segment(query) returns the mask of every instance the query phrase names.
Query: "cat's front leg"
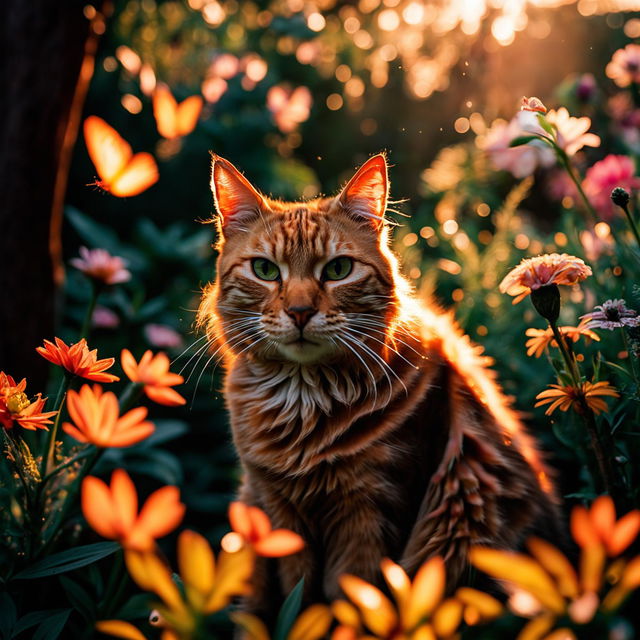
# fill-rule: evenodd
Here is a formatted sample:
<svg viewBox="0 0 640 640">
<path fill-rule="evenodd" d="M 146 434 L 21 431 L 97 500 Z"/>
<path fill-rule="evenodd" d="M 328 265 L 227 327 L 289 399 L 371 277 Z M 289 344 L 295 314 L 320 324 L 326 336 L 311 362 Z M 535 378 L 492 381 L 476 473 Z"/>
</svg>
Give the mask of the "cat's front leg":
<svg viewBox="0 0 640 640">
<path fill-rule="evenodd" d="M 375 584 L 379 581 L 379 562 L 387 554 L 383 531 L 384 519 L 379 509 L 369 496 L 353 493 L 337 500 L 331 511 L 330 520 L 324 525 L 325 567 L 323 582 L 324 597 L 329 601 L 343 596 L 338 581 L 341 574 L 350 573 Z"/>
</svg>

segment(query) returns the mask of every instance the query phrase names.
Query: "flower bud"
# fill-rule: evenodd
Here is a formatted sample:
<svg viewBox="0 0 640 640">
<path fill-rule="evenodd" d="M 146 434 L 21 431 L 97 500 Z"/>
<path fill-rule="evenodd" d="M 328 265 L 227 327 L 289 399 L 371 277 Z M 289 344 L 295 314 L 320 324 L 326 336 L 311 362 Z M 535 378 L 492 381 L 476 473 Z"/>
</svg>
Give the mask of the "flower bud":
<svg viewBox="0 0 640 640">
<path fill-rule="evenodd" d="M 620 187 L 617 187 L 612 190 L 611 195 L 611 199 L 613 203 L 622 208 L 626 208 L 630 200 L 630 196 L 628 192 L 624 189 Z"/>
<path fill-rule="evenodd" d="M 555 323 L 559 317 L 560 307 L 560 293 L 557 285 L 550 284 L 531 291 L 531 299 L 535 308 L 539 314 L 550 322 Z"/>
</svg>

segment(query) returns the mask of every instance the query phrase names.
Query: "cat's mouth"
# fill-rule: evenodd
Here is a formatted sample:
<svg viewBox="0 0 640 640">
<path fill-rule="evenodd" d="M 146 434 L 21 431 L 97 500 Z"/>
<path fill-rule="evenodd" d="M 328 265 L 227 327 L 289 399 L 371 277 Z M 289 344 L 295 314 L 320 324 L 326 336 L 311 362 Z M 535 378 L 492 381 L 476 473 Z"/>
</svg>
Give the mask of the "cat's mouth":
<svg viewBox="0 0 640 640">
<path fill-rule="evenodd" d="M 295 339 L 285 343 L 280 343 L 279 348 L 280 353 L 288 360 L 305 364 L 309 364 L 321 361 L 331 354 L 333 350 L 329 344 L 311 340 L 302 336 L 300 336 Z"/>
</svg>

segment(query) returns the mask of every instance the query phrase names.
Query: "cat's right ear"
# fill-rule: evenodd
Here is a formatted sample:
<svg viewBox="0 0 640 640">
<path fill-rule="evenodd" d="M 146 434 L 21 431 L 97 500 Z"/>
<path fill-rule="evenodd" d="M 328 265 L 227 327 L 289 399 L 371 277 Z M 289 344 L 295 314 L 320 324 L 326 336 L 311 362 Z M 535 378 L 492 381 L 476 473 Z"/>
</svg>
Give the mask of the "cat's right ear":
<svg viewBox="0 0 640 640">
<path fill-rule="evenodd" d="M 211 188 L 217 213 L 219 217 L 220 228 L 224 234 L 237 230 L 246 229 L 246 224 L 260 216 L 261 210 L 265 203 L 263 198 L 259 193 L 231 162 L 212 153 Z"/>
</svg>

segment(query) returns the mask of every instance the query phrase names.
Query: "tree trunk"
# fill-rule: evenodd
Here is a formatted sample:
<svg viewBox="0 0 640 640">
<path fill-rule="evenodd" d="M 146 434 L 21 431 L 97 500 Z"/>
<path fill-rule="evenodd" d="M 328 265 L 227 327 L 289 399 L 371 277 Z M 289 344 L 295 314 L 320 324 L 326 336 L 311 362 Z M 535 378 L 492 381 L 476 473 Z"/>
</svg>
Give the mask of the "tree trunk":
<svg viewBox="0 0 640 640">
<path fill-rule="evenodd" d="M 52 226 L 52 214 L 57 206 L 59 219 L 68 168 L 69 141 L 73 144 L 77 131 L 69 131 L 70 118 L 75 110 L 78 121 L 85 92 L 78 98 L 78 80 L 88 82 L 83 64 L 88 37 L 104 30 L 104 24 L 96 30 L 91 6 L 84 0 L 4 0 L 0 12 L 2 19 L 1 35 L 4 51 L 3 77 L 0 81 L 4 96 L 4 115 L 0 121 L 1 139 L 0 156 L 0 369 L 18 379 L 28 376 L 30 394 L 44 389 L 48 363 L 34 352 L 44 338 L 52 338 L 54 327 L 55 266 L 51 249 L 59 253 L 59 220 Z"/>
</svg>

